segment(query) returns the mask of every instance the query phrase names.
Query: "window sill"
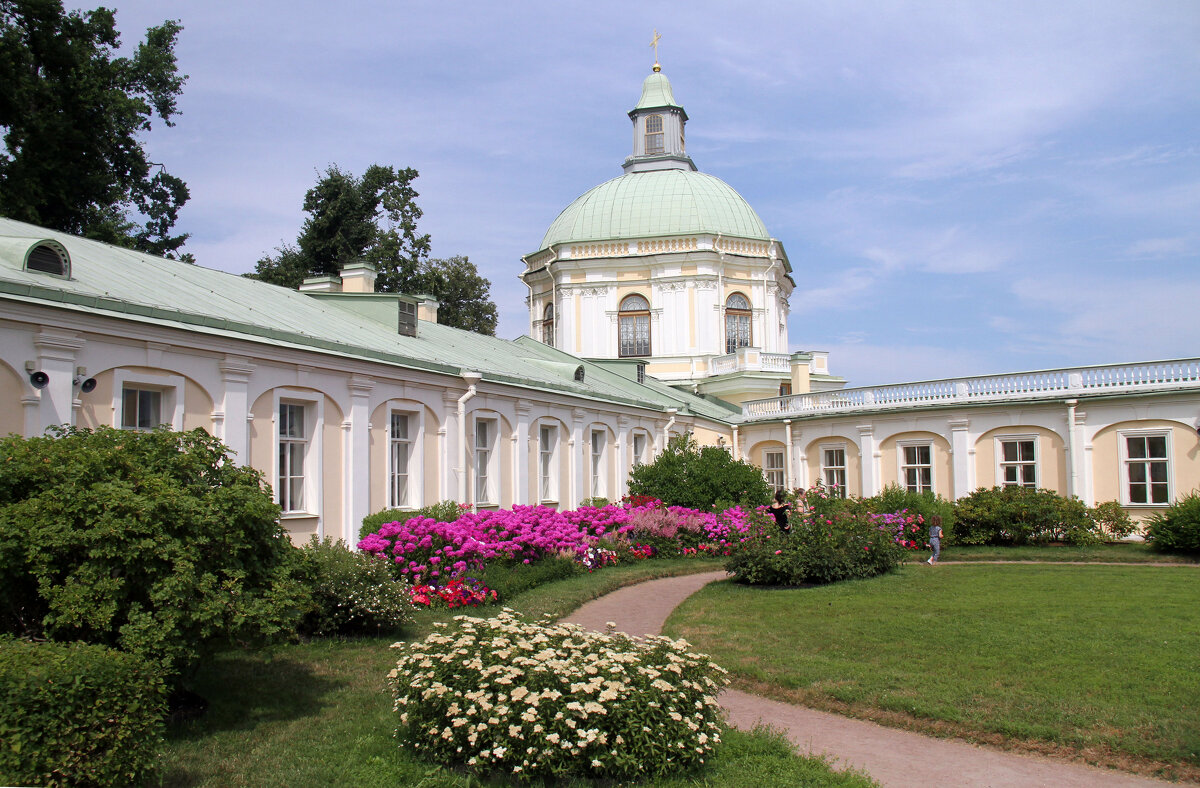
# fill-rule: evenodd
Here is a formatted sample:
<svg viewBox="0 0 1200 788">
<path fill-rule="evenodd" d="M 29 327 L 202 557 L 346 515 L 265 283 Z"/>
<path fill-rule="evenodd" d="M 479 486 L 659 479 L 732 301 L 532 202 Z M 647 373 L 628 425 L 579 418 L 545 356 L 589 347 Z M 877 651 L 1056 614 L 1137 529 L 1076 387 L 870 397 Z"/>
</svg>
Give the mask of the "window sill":
<svg viewBox="0 0 1200 788">
<path fill-rule="evenodd" d="M 319 517 L 317 514 L 303 511 L 293 511 L 289 512 L 282 512 L 280 515 L 280 520 L 302 519 Z"/>
</svg>

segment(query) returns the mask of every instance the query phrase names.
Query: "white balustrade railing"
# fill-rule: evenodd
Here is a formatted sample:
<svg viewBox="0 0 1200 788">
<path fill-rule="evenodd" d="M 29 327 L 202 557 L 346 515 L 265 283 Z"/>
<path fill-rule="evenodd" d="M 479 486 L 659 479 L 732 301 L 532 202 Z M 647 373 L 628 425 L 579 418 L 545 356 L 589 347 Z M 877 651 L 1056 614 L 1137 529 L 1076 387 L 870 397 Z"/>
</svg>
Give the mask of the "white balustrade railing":
<svg viewBox="0 0 1200 788">
<path fill-rule="evenodd" d="M 742 371 L 790 372 L 790 354 L 759 352 L 757 363 L 749 363 L 746 358 L 749 354 L 745 348 L 740 351 L 720 356 L 713 357 L 710 361 L 710 374 L 715 375 L 725 374 Z"/>
<path fill-rule="evenodd" d="M 1049 397 L 1085 396 L 1113 392 L 1200 388 L 1200 358 L 1129 365 L 1108 365 L 1028 372 L 1005 375 L 959 378 L 870 387 L 844 389 L 750 401 L 743 405 L 743 415 L 748 418 L 813 415 L 864 410 L 962 404 L 995 401 L 1033 400 Z"/>
<path fill-rule="evenodd" d="M 727 374 L 738 371 L 738 358 L 736 353 L 712 358 L 710 362 L 710 374 L 715 375 Z"/>
<path fill-rule="evenodd" d="M 760 357 L 761 361 L 762 370 L 770 372 L 790 372 L 790 358 L 789 354 L 777 353 L 762 353 Z"/>
</svg>

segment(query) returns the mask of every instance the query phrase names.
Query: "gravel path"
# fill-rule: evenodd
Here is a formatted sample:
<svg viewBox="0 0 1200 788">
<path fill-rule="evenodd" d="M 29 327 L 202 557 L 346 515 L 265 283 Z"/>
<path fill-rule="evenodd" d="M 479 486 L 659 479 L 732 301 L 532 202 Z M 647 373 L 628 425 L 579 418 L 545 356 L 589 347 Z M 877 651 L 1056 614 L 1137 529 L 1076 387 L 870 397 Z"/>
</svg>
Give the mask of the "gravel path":
<svg viewBox="0 0 1200 788">
<path fill-rule="evenodd" d="M 994 788 L 1040 786 L 1059 788 L 1106 788 L 1120 786 L 1166 786 L 1170 783 L 1072 763 L 990 749 L 957 740 L 935 738 L 762 698 L 728 689 L 718 697 L 733 726 L 748 730 L 761 721 L 785 731 L 801 751 L 827 755 L 840 768 L 852 767 L 865 771 L 888 788 L 911 786 L 990 786 Z M 708 583 L 726 578 L 724 571 L 655 580 L 622 589 L 586 604 L 563 620 L 603 632 L 608 621 L 616 622 L 618 630 L 636 636 L 659 634 L 667 617 L 682 601 Z"/>
</svg>

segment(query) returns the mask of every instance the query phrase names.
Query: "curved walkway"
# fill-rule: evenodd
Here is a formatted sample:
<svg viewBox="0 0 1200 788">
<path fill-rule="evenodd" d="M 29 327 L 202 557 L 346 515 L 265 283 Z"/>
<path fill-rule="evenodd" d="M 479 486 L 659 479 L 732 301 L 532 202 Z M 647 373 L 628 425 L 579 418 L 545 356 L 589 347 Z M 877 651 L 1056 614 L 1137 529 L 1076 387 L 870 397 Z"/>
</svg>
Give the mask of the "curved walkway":
<svg viewBox="0 0 1200 788">
<path fill-rule="evenodd" d="M 800 751 L 826 755 L 840 768 L 860 768 L 887 787 L 972 786 L 1006 787 L 1051 786 L 1058 788 L 1105 788 L 1121 786 L 1143 786 L 1160 788 L 1171 783 L 1040 757 L 999 751 L 956 740 L 935 738 L 763 698 L 734 690 L 726 690 L 718 697 L 731 725 L 748 730 L 761 721 L 784 731 Z M 723 571 L 653 580 L 623 589 L 587 603 L 563 620 L 603 632 L 608 621 L 616 622 L 618 631 L 637 636 L 659 634 L 668 615 L 689 596 L 708 583 L 727 577 Z"/>
</svg>

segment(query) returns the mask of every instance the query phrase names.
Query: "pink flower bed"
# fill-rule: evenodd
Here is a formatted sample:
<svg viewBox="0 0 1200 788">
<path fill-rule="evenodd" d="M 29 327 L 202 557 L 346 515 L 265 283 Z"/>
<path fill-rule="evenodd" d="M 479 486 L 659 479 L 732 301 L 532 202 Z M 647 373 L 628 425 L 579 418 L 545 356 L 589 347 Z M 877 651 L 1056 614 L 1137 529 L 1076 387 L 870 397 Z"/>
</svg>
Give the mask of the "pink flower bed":
<svg viewBox="0 0 1200 788">
<path fill-rule="evenodd" d="M 392 560 L 413 582 L 444 582 L 495 559 L 535 559 L 562 553 L 581 556 L 603 539 L 615 539 L 640 530 L 639 523 L 659 531 L 687 532 L 723 550 L 751 537 L 750 515 L 737 507 L 718 514 L 674 507 L 664 509 L 658 501 L 631 507 L 616 506 L 586 507 L 564 512 L 542 506 L 517 506 L 512 509 L 463 514 L 456 522 L 440 522 L 430 518 L 415 517 L 405 522 L 387 523 L 358 543 L 359 550 Z"/>
</svg>

